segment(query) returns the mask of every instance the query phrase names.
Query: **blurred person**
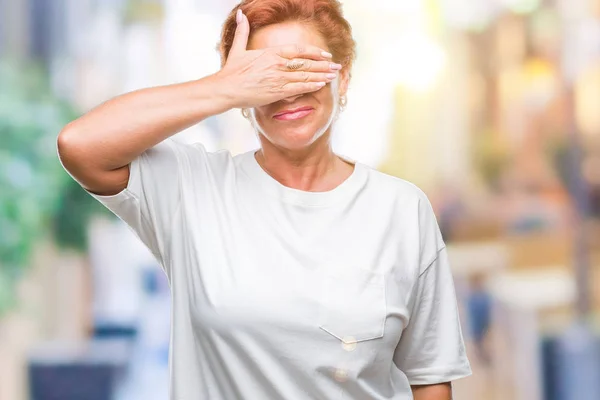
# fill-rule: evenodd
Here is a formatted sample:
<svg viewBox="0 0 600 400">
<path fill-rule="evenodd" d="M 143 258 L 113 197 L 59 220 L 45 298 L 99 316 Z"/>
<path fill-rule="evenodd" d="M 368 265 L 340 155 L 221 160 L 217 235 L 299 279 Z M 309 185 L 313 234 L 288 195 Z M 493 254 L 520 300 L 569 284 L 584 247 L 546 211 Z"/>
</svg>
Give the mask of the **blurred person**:
<svg viewBox="0 0 600 400">
<path fill-rule="evenodd" d="M 491 321 L 492 305 L 492 297 L 487 288 L 486 284 L 487 276 L 483 273 L 475 273 L 470 280 L 470 289 L 467 301 L 469 325 L 471 335 L 475 346 L 475 350 L 480 362 L 484 365 L 489 366 L 491 362 L 491 357 L 487 347 L 487 339 Z"/>
<path fill-rule="evenodd" d="M 224 22 L 220 47 L 223 68 L 214 74 L 195 81 L 135 91 L 109 100 L 66 126 L 56 141 L 63 166 L 88 192 L 128 224 L 157 258 L 169 279 L 172 293 L 172 332 L 170 352 L 171 399 L 347 399 L 450 400 L 452 381 L 472 374 L 464 346 L 446 248 L 428 197 L 412 183 L 384 174 L 332 151 L 331 129 L 344 103 L 355 55 L 355 42 L 338 0 L 245 0 L 235 7 Z M 168 138 L 207 117 L 238 107 L 256 130 L 261 148 L 234 156 L 227 151 L 207 152 L 202 144 L 182 144 Z"/>
</svg>

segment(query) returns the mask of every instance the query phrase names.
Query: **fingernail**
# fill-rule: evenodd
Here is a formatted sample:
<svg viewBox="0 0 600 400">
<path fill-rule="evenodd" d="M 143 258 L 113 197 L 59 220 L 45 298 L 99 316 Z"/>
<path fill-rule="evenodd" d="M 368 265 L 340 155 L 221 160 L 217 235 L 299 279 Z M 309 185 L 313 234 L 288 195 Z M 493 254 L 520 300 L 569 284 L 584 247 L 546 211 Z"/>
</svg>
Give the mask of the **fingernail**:
<svg viewBox="0 0 600 400">
<path fill-rule="evenodd" d="M 239 9 L 237 10 L 236 19 L 236 23 L 239 24 L 242 22 L 242 13 L 241 9 Z"/>
<path fill-rule="evenodd" d="M 324 51 L 321 52 L 323 53 L 321 53 L 323 57 L 331 58 L 332 56 L 332 54 L 328 52 Z"/>
<path fill-rule="evenodd" d="M 333 70 L 340 70 L 342 69 L 342 65 L 341 64 L 333 63 L 330 65 L 330 69 Z"/>
<path fill-rule="evenodd" d="M 326 82 L 318 82 L 317 81 L 316 86 L 321 87 L 325 86 L 326 84 Z"/>
<path fill-rule="evenodd" d="M 326 74 L 326 77 L 329 79 L 335 79 L 337 75 L 338 74 L 333 73 L 330 73 Z"/>
</svg>

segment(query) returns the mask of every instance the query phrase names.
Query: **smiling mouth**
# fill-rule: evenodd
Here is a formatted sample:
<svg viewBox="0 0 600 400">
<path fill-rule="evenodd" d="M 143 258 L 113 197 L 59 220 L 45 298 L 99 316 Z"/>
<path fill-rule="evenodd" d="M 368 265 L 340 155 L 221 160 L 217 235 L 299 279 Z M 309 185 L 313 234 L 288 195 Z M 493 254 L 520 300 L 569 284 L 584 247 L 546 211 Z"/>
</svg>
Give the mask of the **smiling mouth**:
<svg viewBox="0 0 600 400">
<path fill-rule="evenodd" d="M 285 121 L 296 120 L 306 117 L 314 111 L 314 108 L 310 107 L 302 107 L 300 108 L 281 112 L 273 116 L 274 119 Z"/>
</svg>

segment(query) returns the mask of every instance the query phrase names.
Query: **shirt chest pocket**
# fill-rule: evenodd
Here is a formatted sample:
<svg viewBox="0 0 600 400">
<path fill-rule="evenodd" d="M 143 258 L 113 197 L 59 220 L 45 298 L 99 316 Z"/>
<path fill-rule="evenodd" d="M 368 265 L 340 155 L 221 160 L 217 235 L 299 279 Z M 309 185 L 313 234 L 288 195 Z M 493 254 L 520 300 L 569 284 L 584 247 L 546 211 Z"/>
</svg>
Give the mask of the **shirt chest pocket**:
<svg viewBox="0 0 600 400">
<path fill-rule="evenodd" d="M 386 294 L 385 275 L 361 268 L 349 267 L 342 269 L 337 268 L 325 269 L 320 273 L 320 295 L 319 328 L 345 342 L 358 342 L 376 339 L 383 337 L 387 313 L 386 306 Z"/>
</svg>

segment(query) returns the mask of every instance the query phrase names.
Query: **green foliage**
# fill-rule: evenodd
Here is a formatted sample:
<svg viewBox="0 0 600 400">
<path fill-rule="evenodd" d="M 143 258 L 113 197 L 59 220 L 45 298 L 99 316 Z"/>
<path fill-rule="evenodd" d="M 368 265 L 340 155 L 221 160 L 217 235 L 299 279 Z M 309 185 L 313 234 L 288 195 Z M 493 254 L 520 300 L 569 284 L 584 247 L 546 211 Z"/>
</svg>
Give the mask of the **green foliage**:
<svg viewBox="0 0 600 400">
<path fill-rule="evenodd" d="M 47 76 L 42 68 L 30 65 L 19 65 L 3 62 L 0 66 L 0 315 L 13 302 L 12 291 L 15 283 L 28 263 L 33 247 L 37 240 L 51 233 L 60 245 L 81 250 L 85 249 L 85 225 L 90 214 L 102 208 L 74 182 L 61 166 L 56 150 L 56 137 L 64 125 L 77 117 L 75 111 L 65 102 L 53 96 L 48 84 Z"/>
<path fill-rule="evenodd" d="M 102 213 L 109 217 L 114 217 L 108 210 L 95 200 L 73 179 L 68 179 L 63 188 L 59 201 L 59 206 L 55 212 L 53 218 L 53 230 L 56 243 L 61 247 L 66 248 L 70 248 L 81 251 L 85 251 L 87 247 L 87 224 L 91 215 Z"/>
</svg>

